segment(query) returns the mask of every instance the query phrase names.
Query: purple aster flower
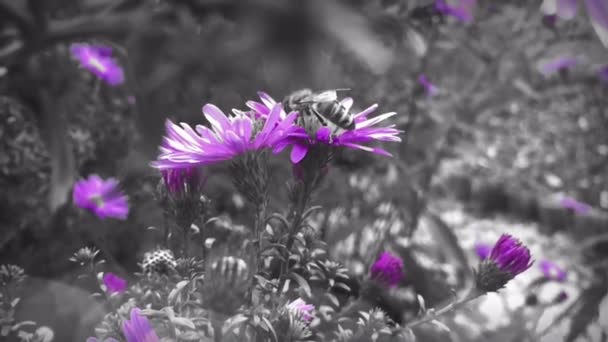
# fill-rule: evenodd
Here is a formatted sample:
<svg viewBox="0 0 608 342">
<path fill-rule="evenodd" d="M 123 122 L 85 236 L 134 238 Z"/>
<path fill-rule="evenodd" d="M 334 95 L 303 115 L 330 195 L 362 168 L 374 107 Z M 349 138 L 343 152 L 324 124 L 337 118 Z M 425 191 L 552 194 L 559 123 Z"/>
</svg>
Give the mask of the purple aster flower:
<svg viewBox="0 0 608 342">
<path fill-rule="evenodd" d="M 605 66 L 604 66 L 598 70 L 598 76 L 602 82 L 608 83 L 608 65 L 607 65 Z"/>
<path fill-rule="evenodd" d="M 475 251 L 478 256 L 481 260 L 484 260 L 489 256 L 492 249 L 492 246 L 489 245 L 484 243 L 476 243 L 475 246 Z"/>
<path fill-rule="evenodd" d="M 421 74 L 418 79 L 419 83 L 423 86 L 427 94 L 427 96 L 432 97 L 438 94 L 440 89 L 430 82 L 424 74 Z"/>
<path fill-rule="evenodd" d="M 91 337 L 87 338 L 86 342 L 101 342 L 101 341 L 94 337 Z M 107 338 L 102 341 L 104 342 L 119 342 L 119 341 L 113 338 Z"/>
<path fill-rule="evenodd" d="M 569 197 L 565 197 L 560 200 L 560 205 L 565 208 L 573 211 L 577 214 L 585 214 L 589 212 L 592 208 L 591 206 L 583 202 L 578 201 L 575 199 Z"/>
<path fill-rule="evenodd" d="M 403 276 L 403 269 L 404 267 L 402 259 L 394 255 L 389 252 L 383 252 L 377 260 L 370 269 L 370 274 L 371 278 L 379 281 L 386 284 L 390 287 L 396 287 L 402 278 Z"/>
<path fill-rule="evenodd" d="M 184 123 L 180 125 L 173 124 L 169 119 L 166 123 L 166 135 L 160 148 L 161 153 L 152 166 L 162 170 L 212 164 L 232 159 L 247 152 L 273 148 L 284 140 L 294 128 L 293 124 L 298 114 L 294 112 L 286 116 L 280 104 L 275 104 L 266 117 L 260 118 L 264 126 L 256 133 L 254 128 L 255 120 L 249 113 L 241 112 L 228 118 L 219 108 L 211 104 L 206 104 L 203 108 L 204 115 L 211 124 L 211 128 L 199 125 L 194 129 Z"/>
<path fill-rule="evenodd" d="M 578 59 L 574 57 L 565 56 L 561 56 L 540 64 L 539 69 L 542 73 L 548 75 L 563 71 L 569 69 L 573 67 L 578 63 Z"/>
<path fill-rule="evenodd" d="M 363 145 L 363 144 L 374 140 L 381 141 L 401 142 L 401 138 L 397 136 L 401 131 L 394 128 L 395 124 L 385 127 L 371 127 L 395 115 L 395 112 L 385 113 L 370 119 L 366 117 L 377 109 L 378 105 L 374 104 L 361 112 L 354 115 L 355 127 L 353 130 L 344 130 L 337 128 L 333 129 L 327 126 L 320 126 L 312 136 L 307 131 L 304 127 L 296 126 L 287 134 L 287 138 L 280 141 L 275 145 L 273 150 L 276 154 L 288 146 L 292 144 L 291 159 L 292 163 L 297 164 L 305 158 L 311 146 L 318 144 L 323 144 L 336 147 L 344 147 L 358 149 L 377 154 L 392 156 L 388 151 L 380 148 L 374 148 Z M 258 103 L 250 100 L 247 104 L 257 115 L 266 116 L 270 106 L 277 102 L 265 93 L 259 93 L 263 103 Z M 350 98 L 346 98 L 341 101 L 341 105 L 349 111 L 354 101 Z"/>
<path fill-rule="evenodd" d="M 141 315 L 140 316 L 140 311 L 137 307 L 131 310 L 130 318 L 132 319 L 123 321 L 122 329 L 125 336 L 127 342 L 160 342 L 159 338 L 156 334 L 147 318 Z"/>
<path fill-rule="evenodd" d="M 555 263 L 548 260 L 544 260 L 539 263 L 539 266 L 544 275 L 547 279 L 554 280 L 560 282 L 565 281 L 567 276 L 567 272 L 561 268 Z"/>
<path fill-rule="evenodd" d="M 120 219 L 126 219 L 129 211 L 127 198 L 118 188 L 118 182 L 115 178 L 110 178 L 104 181 L 97 175 L 91 175 L 88 179 L 84 179 L 79 181 L 74 185 L 73 194 L 74 203 L 79 207 L 90 211 L 102 219 L 109 217 Z"/>
<path fill-rule="evenodd" d="M 488 258 L 480 262 L 477 272 L 476 279 L 477 288 L 483 292 L 494 292 L 505 286 L 505 284 L 519 274 L 530 268 L 532 264 L 530 252 L 528 248 L 515 238 L 507 234 L 503 234 L 495 244 L 492 249 Z"/>
<path fill-rule="evenodd" d="M 103 282 L 107 289 L 107 292 L 111 294 L 114 293 L 120 293 L 124 292 L 127 288 L 127 284 L 126 280 L 123 279 L 113 273 L 109 272 L 104 274 L 103 278 Z"/>
<path fill-rule="evenodd" d="M 112 52 L 111 47 L 97 46 L 93 46 L 85 44 L 80 44 L 76 43 L 71 45 L 70 49 L 73 56 L 78 59 L 82 66 L 87 69 L 110 85 L 113 86 L 118 85 L 124 82 L 124 75 L 122 69 L 111 56 Z"/>
<path fill-rule="evenodd" d="M 472 22 L 473 18 L 473 11 L 476 5 L 476 0 L 456 0 L 452 1 L 440 0 L 435 0 L 435 7 L 437 11 L 445 15 L 451 16 L 462 22 L 467 23 Z"/>
<path fill-rule="evenodd" d="M 301 316 L 302 320 L 308 322 L 312 321 L 313 317 L 312 313 L 314 312 L 315 306 L 311 304 L 307 304 L 303 299 L 299 298 L 292 302 L 287 305 L 288 309 L 293 311 Z"/>
<path fill-rule="evenodd" d="M 205 184 L 206 180 L 199 167 L 187 167 L 189 168 L 171 169 L 165 169 L 161 170 L 163 181 L 169 193 L 176 195 L 180 195 L 192 193 L 201 192 Z"/>
</svg>

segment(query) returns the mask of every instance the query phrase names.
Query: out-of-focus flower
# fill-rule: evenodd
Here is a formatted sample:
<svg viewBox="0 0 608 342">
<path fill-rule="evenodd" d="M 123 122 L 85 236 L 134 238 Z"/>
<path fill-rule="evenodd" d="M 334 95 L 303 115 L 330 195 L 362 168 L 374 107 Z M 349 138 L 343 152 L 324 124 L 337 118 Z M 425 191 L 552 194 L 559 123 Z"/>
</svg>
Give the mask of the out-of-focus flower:
<svg viewBox="0 0 608 342">
<path fill-rule="evenodd" d="M 402 259 L 394 255 L 389 252 L 383 252 L 377 260 L 370 269 L 370 274 L 371 278 L 384 283 L 390 287 L 394 287 L 398 285 L 403 276 L 403 269 L 404 267 Z"/>
<path fill-rule="evenodd" d="M 82 66 L 87 69 L 110 85 L 113 86 L 118 85 L 124 82 L 124 75 L 122 69 L 111 56 L 112 52 L 111 47 L 97 46 L 92 46 L 87 44 L 73 43 L 70 48 L 72 55 L 77 59 L 78 59 Z"/>
<path fill-rule="evenodd" d="M 490 255 L 492 248 L 493 247 L 489 245 L 484 243 L 480 242 L 476 243 L 474 248 L 476 253 L 480 259 L 480 260 L 484 260 Z"/>
<path fill-rule="evenodd" d="M 291 310 L 299 315 L 305 321 L 309 322 L 314 318 L 312 314 L 315 308 L 315 306 L 311 304 L 307 304 L 303 299 L 299 298 L 292 302 L 287 305 L 288 309 Z"/>
<path fill-rule="evenodd" d="M 577 214 L 585 214 L 589 212 L 592 208 L 591 206 L 583 202 L 578 201 L 575 199 L 569 197 L 565 197 L 560 200 L 560 205 L 565 208 L 573 211 Z"/>
<path fill-rule="evenodd" d="M 493 247 L 489 257 L 480 262 L 476 275 L 476 283 L 477 289 L 483 292 L 495 292 L 504 287 L 513 278 L 531 267 L 533 263 L 529 249 L 518 240 L 510 235 L 504 233 Z"/>
<path fill-rule="evenodd" d="M 106 272 L 103 277 L 103 282 L 107 289 L 107 292 L 111 294 L 114 293 L 120 293 L 124 292 L 127 288 L 127 282 L 123 279 L 111 272 Z"/>
<path fill-rule="evenodd" d="M 287 137 L 288 133 L 294 128 L 293 124 L 298 113 L 285 114 L 280 104 L 276 104 L 264 119 L 263 126 L 259 132 L 255 132 L 255 119 L 251 118 L 250 113 L 240 112 L 234 116 L 228 117 L 218 108 L 210 103 L 203 107 L 203 114 L 211 124 L 211 129 L 201 125 L 197 125 L 195 130 L 185 123 L 178 125 L 174 124 L 168 119 L 166 123 L 166 135 L 160 148 L 161 153 L 157 160 L 151 166 L 161 169 L 185 168 L 200 165 L 212 164 L 232 159 L 247 152 L 269 148 L 273 148 Z"/>
<path fill-rule="evenodd" d="M 592 25 L 601 40 L 605 46 L 608 45 L 608 3 L 604 0 L 585 0 L 586 9 Z M 579 2 L 578 0 L 544 0 L 541 6 L 541 11 L 547 16 L 556 16 L 564 20 L 568 20 L 573 19 L 576 15 L 578 10 Z"/>
<path fill-rule="evenodd" d="M 160 342 L 159 338 L 156 334 L 147 318 L 141 315 L 140 314 L 140 310 L 136 308 L 131 310 L 130 320 L 125 320 L 122 326 L 125 337 L 127 342 Z"/>
<path fill-rule="evenodd" d="M 445 15 L 451 16 L 464 23 L 469 23 L 473 21 L 473 12 L 476 5 L 476 0 L 435 0 L 435 7 L 437 11 Z"/>
<path fill-rule="evenodd" d="M 427 75 L 421 74 L 418 79 L 419 83 L 423 86 L 426 92 L 427 96 L 432 97 L 438 94 L 439 92 L 439 88 L 430 82 L 426 76 Z"/>
<path fill-rule="evenodd" d="M 608 83 L 608 65 L 601 67 L 598 71 L 598 76 L 602 82 Z"/>
<path fill-rule="evenodd" d="M 165 169 L 161 170 L 162 177 L 166 188 L 170 194 L 177 196 L 193 193 L 197 193 L 201 192 L 206 180 L 202 173 L 201 169 L 197 167 L 187 167 L 189 168 L 171 169 Z"/>
<path fill-rule="evenodd" d="M 92 265 L 95 263 L 95 259 L 100 251 L 94 247 L 92 248 L 88 247 L 84 247 L 80 249 L 69 258 L 69 260 L 82 266 L 88 265 Z"/>
<path fill-rule="evenodd" d="M 90 211 L 100 218 L 104 219 L 109 217 L 126 220 L 129 211 L 127 198 L 118 188 L 118 182 L 115 178 L 110 178 L 106 180 L 101 179 L 98 175 L 91 175 L 88 179 L 84 179 L 79 181 L 74 185 L 73 194 L 74 203 L 79 207 Z"/>
<path fill-rule="evenodd" d="M 561 56 L 545 62 L 539 64 L 539 71 L 546 75 L 550 75 L 562 71 L 569 69 L 573 67 L 579 63 L 578 58 L 574 57 L 566 56 Z"/>
<path fill-rule="evenodd" d="M 548 260 L 543 260 L 538 264 L 545 277 L 549 279 L 561 282 L 565 281 L 567 276 L 567 272 L 553 262 Z"/>
<path fill-rule="evenodd" d="M 12 283 L 18 283 L 22 282 L 25 278 L 25 274 L 24 270 L 20 267 L 16 265 L 10 264 L 4 264 L 0 266 L 0 287 L 6 287 Z"/>
<path fill-rule="evenodd" d="M 374 140 L 381 141 L 401 142 L 401 138 L 397 135 L 403 131 L 395 129 L 395 125 L 391 125 L 386 127 L 371 127 L 395 115 L 395 112 L 385 113 L 370 119 L 366 117 L 376 110 L 379 105 L 375 104 L 360 112 L 354 115 L 355 128 L 351 130 L 345 130 L 337 128 L 332 128 L 318 124 L 312 127 L 307 127 L 295 126 L 294 129 L 287 134 L 287 138 L 280 141 L 275 145 L 273 151 L 277 153 L 281 151 L 288 146 L 292 144 L 291 159 L 292 163 L 297 164 L 305 158 L 311 146 L 318 144 L 323 144 L 336 147 L 344 147 L 358 149 L 377 154 L 392 156 L 388 151 L 380 148 L 374 148 L 363 145 L 363 144 Z M 261 116 L 265 116 L 271 104 L 276 103 L 271 97 L 264 93 L 260 93 L 263 102 L 262 104 L 252 101 L 248 101 L 248 106 Z M 351 98 L 346 98 L 341 101 L 341 105 L 348 111 L 352 106 L 353 102 Z M 299 115 L 305 121 L 309 119 L 304 116 Z M 312 129 L 312 135 L 308 133 Z"/>
</svg>

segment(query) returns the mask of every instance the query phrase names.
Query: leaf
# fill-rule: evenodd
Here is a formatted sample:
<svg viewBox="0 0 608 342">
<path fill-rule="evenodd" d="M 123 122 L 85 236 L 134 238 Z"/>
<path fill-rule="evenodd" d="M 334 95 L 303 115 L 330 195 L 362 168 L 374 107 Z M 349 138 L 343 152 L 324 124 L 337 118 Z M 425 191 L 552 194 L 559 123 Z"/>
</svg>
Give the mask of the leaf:
<svg viewBox="0 0 608 342">
<path fill-rule="evenodd" d="M 229 324 L 222 329 L 222 333 L 224 336 L 231 332 L 235 329 L 240 325 L 249 320 L 249 317 L 246 316 L 242 314 L 239 314 L 231 318 Z"/>
<path fill-rule="evenodd" d="M 410 46 L 415 53 L 419 57 L 424 57 L 428 50 L 428 46 L 426 41 L 422 35 L 412 28 L 407 29 L 407 40 Z"/>
<path fill-rule="evenodd" d="M 421 313 L 425 313 L 426 311 L 426 306 L 424 298 L 419 294 L 417 294 L 417 298 L 419 305 Z"/>
<path fill-rule="evenodd" d="M 184 317 L 173 317 L 170 321 L 176 325 L 188 328 L 192 330 L 195 330 L 196 328 L 195 324 L 189 319 Z"/>
<path fill-rule="evenodd" d="M 272 325 L 269 320 L 265 317 L 261 317 L 262 320 L 266 326 L 268 331 L 272 334 L 274 341 L 279 342 L 277 335 Z"/>
<path fill-rule="evenodd" d="M 175 301 L 179 293 L 189 284 L 189 280 L 185 280 L 177 283 L 175 287 L 170 293 L 168 296 L 168 303 L 171 305 L 175 304 Z"/>
<path fill-rule="evenodd" d="M 54 335 L 53 331 L 49 328 L 45 326 L 42 326 L 35 330 L 36 342 L 49 342 L 53 341 L 54 337 Z"/>
<path fill-rule="evenodd" d="M 335 307 L 339 307 L 339 301 L 336 296 L 331 293 L 325 293 L 324 296 L 325 297 L 330 300 L 330 301 Z"/>
<path fill-rule="evenodd" d="M 437 320 L 431 320 L 430 323 L 434 325 L 447 332 L 451 332 L 451 329 L 443 323 Z"/>
<path fill-rule="evenodd" d="M 291 273 L 289 277 L 296 281 L 301 288 L 305 291 L 306 295 L 310 298 L 312 297 L 312 292 L 309 284 L 308 281 L 298 274 L 296 273 Z"/>
<path fill-rule="evenodd" d="M 607 279 L 608 281 L 606 274 L 596 273 L 599 279 L 596 279 L 589 288 L 585 289 L 577 301 L 578 305 L 577 309 L 572 315 L 572 320 L 569 329 L 568 334 L 565 339 L 565 342 L 573 342 L 580 336 L 586 332 L 587 328 L 599 315 L 599 305 L 608 293 L 608 287 L 605 286 Z"/>
</svg>

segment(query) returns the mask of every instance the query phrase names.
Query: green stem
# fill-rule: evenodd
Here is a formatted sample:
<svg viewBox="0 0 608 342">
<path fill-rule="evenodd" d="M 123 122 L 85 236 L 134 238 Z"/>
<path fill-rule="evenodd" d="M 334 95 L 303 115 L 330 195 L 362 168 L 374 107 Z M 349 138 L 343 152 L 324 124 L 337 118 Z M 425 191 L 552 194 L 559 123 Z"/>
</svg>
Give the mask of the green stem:
<svg viewBox="0 0 608 342">
<path fill-rule="evenodd" d="M 406 324 L 405 328 L 412 328 L 419 325 L 435 320 L 436 318 L 454 310 L 459 309 L 465 306 L 471 301 L 483 295 L 483 293 L 479 292 L 477 289 L 473 288 L 462 298 L 447 305 L 442 308 L 435 311 L 429 311 L 421 318 L 415 321 Z"/>
</svg>

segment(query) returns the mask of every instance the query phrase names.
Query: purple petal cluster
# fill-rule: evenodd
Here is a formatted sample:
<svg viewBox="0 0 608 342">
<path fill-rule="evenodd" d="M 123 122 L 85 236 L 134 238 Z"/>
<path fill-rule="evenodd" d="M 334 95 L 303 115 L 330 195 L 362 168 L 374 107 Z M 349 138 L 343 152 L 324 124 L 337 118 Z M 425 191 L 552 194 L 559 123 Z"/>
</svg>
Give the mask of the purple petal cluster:
<svg viewBox="0 0 608 342">
<path fill-rule="evenodd" d="M 451 16 L 464 23 L 471 23 L 473 20 L 473 12 L 476 5 L 476 0 L 456 0 L 452 1 L 442 0 L 435 0 L 435 7 L 437 11 L 445 15 Z"/>
<path fill-rule="evenodd" d="M 403 269 L 404 267 L 402 259 L 394 255 L 389 252 L 383 252 L 377 260 L 370 269 L 370 274 L 371 278 L 381 282 L 391 287 L 396 287 L 401 280 L 403 276 Z"/>
<path fill-rule="evenodd" d="M 123 279 L 111 272 L 106 272 L 103 277 L 103 282 L 107 289 L 107 292 L 111 294 L 114 293 L 121 293 L 127 290 L 127 282 Z"/>
<path fill-rule="evenodd" d="M 110 178 L 106 180 L 101 179 L 98 175 L 92 175 L 87 179 L 79 180 L 74 186 L 73 193 L 73 201 L 79 207 L 91 211 L 97 216 L 102 219 L 109 218 L 126 219 L 129 211 L 127 197 L 118 189 L 118 182 L 115 178 Z"/>
<path fill-rule="evenodd" d="M 426 92 L 427 96 L 432 97 L 438 94 L 439 92 L 439 88 L 430 82 L 426 76 L 427 75 L 421 74 L 418 79 L 419 83 L 423 86 Z"/>
<path fill-rule="evenodd" d="M 300 315 L 304 321 L 309 322 L 314 318 L 312 314 L 315 308 L 315 306 L 311 304 L 307 304 L 303 299 L 299 298 L 292 302 L 287 305 L 288 309 L 292 310 Z"/>
<path fill-rule="evenodd" d="M 124 82 L 124 74 L 122 69 L 112 57 L 112 50 L 110 47 L 100 46 L 94 46 L 86 44 L 73 43 L 70 48 L 72 54 L 80 63 L 84 67 L 111 86 L 115 86 Z"/>
<path fill-rule="evenodd" d="M 297 164 L 305 158 L 310 148 L 316 144 L 323 144 L 335 147 L 344 147 L 363 150 L 369 152 L 382 155 L 393 156 L 384 149 L 370 147 L 363 144 L 373 141 L 383 141 L 400 142 L 401 138 L 398 136 L 402 131 L 395 129 L 395 125 L 390 125 L 386 127 L 374 127 L 375 125 L 395 115 L 395 112 L 385 113 L 372 118 L 366 117 L 377 109 L 378 105 L 374 104 L 366 109 L 354 115 L 355 127 L 353 130 L 336 130 L 326 126 L 321 126 L 311 138 L 305 128 L 298 126 L 294 126 L 293 130 L 287 134 L 287 138 L 281 141 L 275 146 L 274 151 L 279 152 L 288 146 L 292 145 L 291 158 L 292 163 Z M 260 116 L 266 116 L 271 107 L 277 102 L 267 94 L 259 92 L 262 103 L 250 101 L 246 104 Z M 341 104 L 348 110 L 352 107 L 353 101 L 350 97 L 341 100 Z"/>
<path fill-rule="evenodd" d="M 588 213 L 592 208 L 591 206 L 583 202 L 578 201 L 575 199 L 569 197 L 565 197 L 560 200 L 560 205 L 564 208 L 569 209 L 573 211 L 577 214 L 581 214 L 582 215 Z"/>
<path fill-rule="evenodd" d="M 507 234 L 503 234 L 496 243 L 492 249 L 489 258 L 492 262 L 496 264 L 501 271 L 511 274 L 514 277 L 519 274 L 530 268 L 532 264 L 531 257 L 529 249 L 525 246 L 517 239 Z"/>
<path fill-rule="evenodd" d="M 241 112 L 230 117 L 226 116 L 219 108 L 211 104 L 207 104 L 203 108 L 204 115 L 211 125 L 211 129 L 198 124 L 195 129 L 184 123 L 177 125 L 167 119 L 166 126 L 166 135 L 160 148 L 161 153 L 152 166 L 162 170 L 208 165 L 232 159 L 247 152 L 265 149 L 273 149 L 283 141 L 294 128 L 293 123 L 296 119 L 297 113 L 284 114 L 281 104 L 275 104 L 263 120 L 263 126 L 259 132 L 254 132 L 256 120 L 248 113 Z"/>
<path fill-rule="evenodd" d="M 539 264 L 540 269 L 546 278 L 552 280 L 556 281 L 561 282 L 565 281 L 567 277 L 567 272 L 555 263 L 551 261 L 547 260 L 542 260 Z"/>
<path fill-rule="evenodd" d="M 203 175 L 201 169 L 197 167 L 186 167 L 188 168 L 168 169 L 161 170 L 163 181 L 168 192 L 175 195 L 179 195 L 194 192 L 200 192 L 204 186 L 206 179 Z"/>
<path fill-rule="evenodd" d="M 480 259 L 481 260 L 485 260 L 490 255 L 492 248 L 493 247 L 489 245 L 484 243 L 479 242 L 475 244 L 474 248 L 477 255 Z"/>
<path fill-rule="evenodd" d="M 544 74 L 548 75 L 572 68 L 579 63 L 578 59 L 574 57 L 566 56 L 561 56 L 545 62 L 544 62 L 539 65 L 539 70 Z"/>
<path fill-rule="evenodd" d="M 130 320 L 125 320 L 122 326 L 125 337 L 127 342 L 160 342 L 159 338 L 156 334 L 147 318 L 141 315 L 140 314 L 140 309 L 135 308 L 131 310 Z"/>
</svg>

